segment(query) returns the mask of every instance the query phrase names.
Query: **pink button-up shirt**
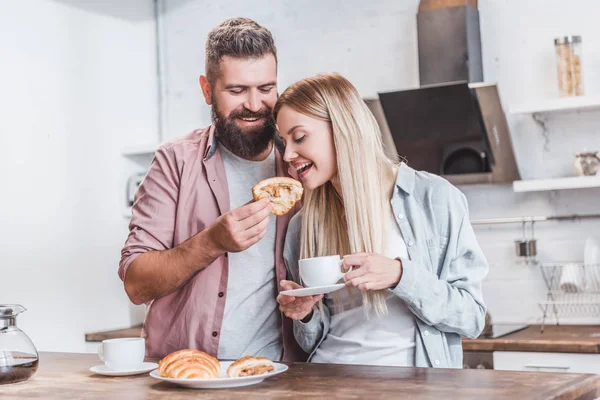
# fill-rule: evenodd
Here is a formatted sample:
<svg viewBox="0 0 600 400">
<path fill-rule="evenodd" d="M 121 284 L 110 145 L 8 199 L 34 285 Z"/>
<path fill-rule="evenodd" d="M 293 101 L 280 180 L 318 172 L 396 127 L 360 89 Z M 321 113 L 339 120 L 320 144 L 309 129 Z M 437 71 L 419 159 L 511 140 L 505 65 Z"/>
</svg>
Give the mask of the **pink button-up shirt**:
<svg viewBox="0 0 600 400">
<path fill-rule="evenodd" d="M 214 128 L 210 126 L 162 145 L 156 152 L 153 161 L 145 179 L 136 193 L 129 229 L 130 233 L 122 250 L 118 276 L 124 281 L 129 267 L 135 258 L 148 251 L 171 249 L 208 227 L 221 215 L 229 211 L 230 203 L 225 169 L 214 134 Z M 194 276 L 175 292 L 149 302 L 142 335 L 146 340 L 146 354 L 150 357 L 162 357 L 174 351 L 187 348 L 199 349 L 217 357 L 227 292 L 228 272 L 228 259 L 226 253 Z M 283 258 L 283 246 L 288 223 L 295 210 L 276 219 L 275 267 L 277 282 L 286 278 L 286 270 Z M 282 315 L 282 332 L 285 361 L 304 361 L 306 357 L 293 337 L 291 320 Z M 276 171 L 278 176 L 287 176 L 287 170 L 280 153 L 276 150 Z"/>
</svg>

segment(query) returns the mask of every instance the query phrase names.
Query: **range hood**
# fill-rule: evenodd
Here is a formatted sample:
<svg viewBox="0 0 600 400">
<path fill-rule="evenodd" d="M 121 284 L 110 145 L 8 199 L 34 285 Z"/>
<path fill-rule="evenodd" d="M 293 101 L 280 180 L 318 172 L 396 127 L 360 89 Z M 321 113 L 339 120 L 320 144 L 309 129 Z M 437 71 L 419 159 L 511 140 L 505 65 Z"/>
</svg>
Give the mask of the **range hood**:
<svg viewBox="0 0 600 400">
<path fill-rule="evenodd" d="M 365 101 L 380 124 L 387 152 L 400 155 L 411 167 L 441 175 L 454 184 L 499 183 L 509 183 L 520 179 L 507 121 L 500 100 L 497 85 L 483 83 L 483 76 L 477 2 L 473 0 L 421 0 L 417 21 L 418 28 L 420 88 L 378 93 L 379 99 Z"/>
<path fill-rule="evenodd" d="M 384 93 L 379 93 L 381 110 L 374 112 L 380 124 L 386 126 L 384 143 L 389 147 L 394 146 L 389 151 L 396 151 L 411 167 L 441 175 L 455 184 L 494 183 L 507 183 L 520 179 L 507 122 L 499 98 L 497 86 L 493 84 L 459 82 L 455 83 L 435 85 L 408 90 Z M 371 101 L 372 110 L 379 105 Z"/>
</svg>

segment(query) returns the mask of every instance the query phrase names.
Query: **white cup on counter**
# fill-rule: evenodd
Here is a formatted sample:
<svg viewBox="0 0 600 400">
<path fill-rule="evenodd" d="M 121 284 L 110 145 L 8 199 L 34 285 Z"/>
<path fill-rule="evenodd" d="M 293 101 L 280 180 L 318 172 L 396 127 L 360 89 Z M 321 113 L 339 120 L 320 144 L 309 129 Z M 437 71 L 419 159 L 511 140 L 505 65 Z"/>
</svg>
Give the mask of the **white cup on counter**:
<svg viewBox="0 0 600 400">
<path fill-rule="evenodd" d="M 341 271 L 343 260 L 337 255 L 331 256 L 323 256 L 299 260 L 299 272 L 303 283 L 308 287 L 313 287 L 333 285 L 337 283 L 346 274 Z"/>
<path fill-rule="evenodd" d="M 98 354 L 100 358 L 108 368 L 114 371 L 132 371 L 140 369 L 144 361 L 145 353 L 145 338 L 119 338 L 115 339 L 103 340 L 98 349 Z"/>
</svg>

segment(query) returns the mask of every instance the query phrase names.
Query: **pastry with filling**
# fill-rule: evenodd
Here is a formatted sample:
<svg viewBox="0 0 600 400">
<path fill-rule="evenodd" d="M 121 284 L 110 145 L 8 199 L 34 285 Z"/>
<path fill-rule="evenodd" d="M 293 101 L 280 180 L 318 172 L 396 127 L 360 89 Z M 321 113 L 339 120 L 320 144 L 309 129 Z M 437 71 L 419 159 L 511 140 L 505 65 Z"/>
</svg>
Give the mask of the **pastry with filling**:
<svg viewBox="0 0 600 400">
<path fill-rule="evenodd" d="M 292 209 L 297 201 L 301 199 L 303 192 L 303 188 L 300 182 L 292 178 L 284 177 L 274 177 L 262 181 L 256 184 L 252 189 L 252 194 L 255 201 L 257 201 L 263 198 L 269 198 L 273 206 L 272 213 L 278 216 L 284 215 Z"/>
<path fill-rule="evenodd" d="M 258 375 L 262 375 L 274 370 L 274 364 L 270 359 L 262 357 L 244 356 L 230 365 L 227 370 L 227 375 L 230 377 L 238 377 Z"/>
</svg>

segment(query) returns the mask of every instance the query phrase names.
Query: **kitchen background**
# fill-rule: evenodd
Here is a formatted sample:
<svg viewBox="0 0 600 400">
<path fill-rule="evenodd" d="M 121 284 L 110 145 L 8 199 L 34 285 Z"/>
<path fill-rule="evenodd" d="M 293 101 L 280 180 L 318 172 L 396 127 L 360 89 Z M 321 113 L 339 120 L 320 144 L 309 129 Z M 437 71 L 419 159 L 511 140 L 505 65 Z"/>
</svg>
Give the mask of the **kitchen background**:
<svg viewBox="0 0 600 400">
<path fill-rule="evenodd" d="M 377 93 L 419 87 L 416 22 L 419 0 L 224 1 L 176 0 L 96 0 L 25 0 L 1 2 L 0 23 L 0 78 L 2 114 L 0 129 L 2 193 L 0 200 L 0 303 L 20 303 L 29 309 L 17 321 L 41 351 L 87 351 L 83 333 L 127 327 L 142 321 L 144 308 L 131 305 L 116 274 L 121 248 L 127 234 L 126 180 L 135 172 L 142 172 L 151 160 L 151 151 L 160 143 L 210 123 L 210 114 L 196 82 L 204 67 L 204 42 L 208 31 L 226 17 L 247 16 L 270 28 L 278 46 L 280 91 L 299 78 L 327 71 L 338 71 L 353 82 L 365 98 L 377 98 Z M 543 114 L 535 121 L 531 114 L 510 114 L 511 107 L 526 103 L 535 105 L 558 96 L 553 38 L 575 33 L 583 37 L 583 78 L 586 96 L 600 98 L 600 3 L 595 0 L 479 0 L 484 82 L 497 83 L 508 120 L 522 180 L 574 176 L 573 153 L 585 150 L 600 150 L 600 109 Z M 522 238 L 519 224 L 476 226 L 476 234 L 492 268 L 484 286 L 484 295 L 494 322 L 537 322 L 542 318 L 538 302 L 545 300 L 546 289 L 539 267 L 525 264 L 514 255 L 514 240 Z M 468 197 L 472 219 L 542 215 L 592 214 L 600 212 L 600 188 L 515 193 L 511 184 L 459 186 Z M 538 258 L 543 261 L 582 261 L 586 237 L 600 238 L 600 220 L 537 223 Z M 600 313 L 575 316 L 560 322 L 600 323 Z"/>
</svg>

